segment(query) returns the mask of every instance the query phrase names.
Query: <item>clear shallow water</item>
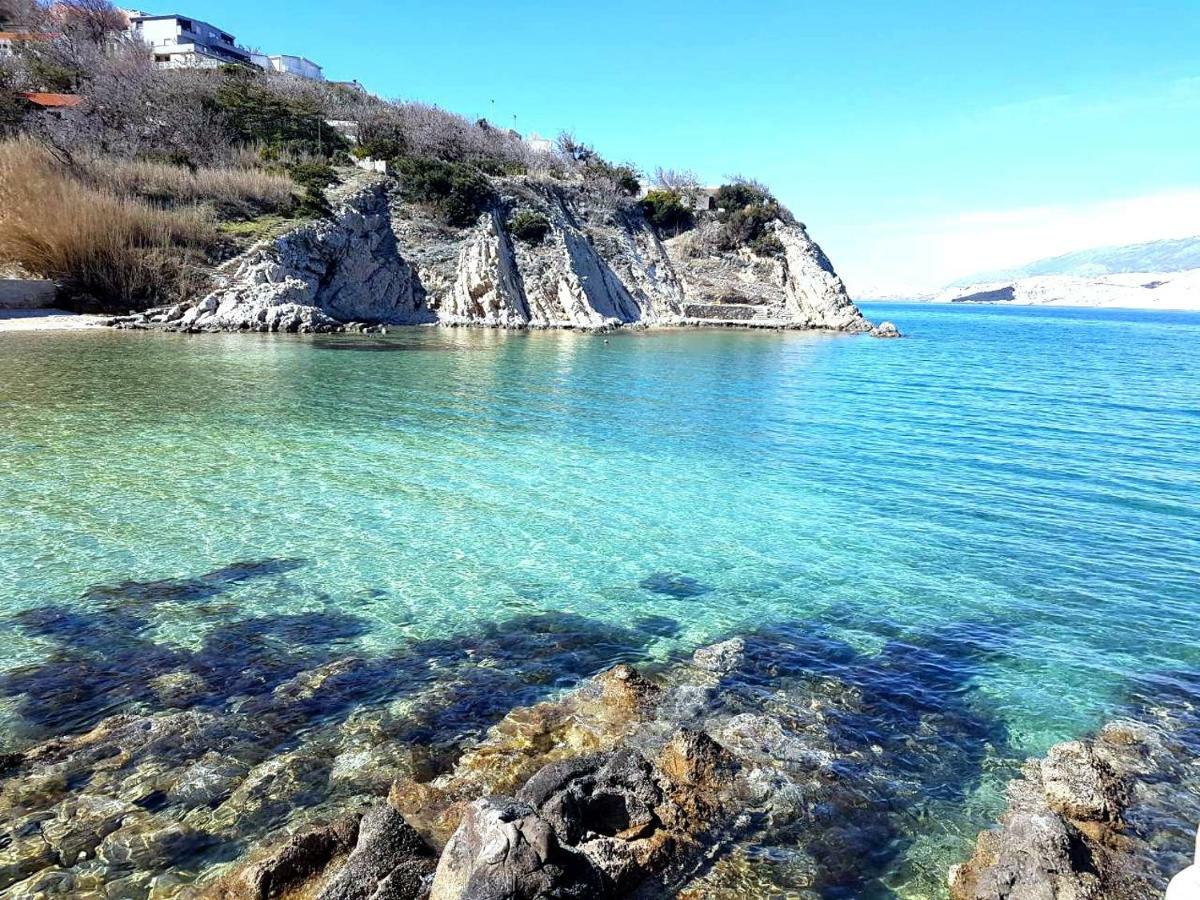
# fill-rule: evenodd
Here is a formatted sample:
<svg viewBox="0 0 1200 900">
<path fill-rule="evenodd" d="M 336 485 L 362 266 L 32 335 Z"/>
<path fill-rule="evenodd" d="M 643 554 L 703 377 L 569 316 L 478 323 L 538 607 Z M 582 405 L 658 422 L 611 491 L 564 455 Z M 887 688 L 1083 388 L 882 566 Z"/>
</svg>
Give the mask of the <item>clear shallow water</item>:
<svg viewBox="0 0 1200 900">
<path fill-rule="evenodd" d="M 235 684 L 208 703 L 236 702 L 251 689 L 230 674 L 259 665 L 241 647 L 277 648 L 251 680 L 269 688 L 309 663 L 351 654 L 401 654 L 425 641 L 471 639 L 491 626 L 524 634 L 533 615 L 552 614 L 579 639 L 500 701 L 526 702 L 613 661 L 673 658 L 711 640 L 768 625 L 818 629 L 869 659 L 896 658 L 896 648 L 937 648 L 936 670 L 902 680 L 975 709 L 996 743 L 932 809 L 880 881 L 903 895 L 927 896 L 999 804 L 999 788 L 1013 761 L 1095 726 L 1121 707 L 1129 690 L 1198 666 L 1200 650 L 1200 314 L 886 305 L 866 313 L 895 320 L 911 336 L 901 342 L 720 331 L 586 335 L 423 330 L 378 337 L 187 336 L 115 333 L 0 335 L 0 608 L 9 618 L 0 665 L 0 744 L 18 747 L 48 734 L 83 730 L 116 710 L 153 707 L 143 685 L 186 659 Z M 484 728 L 495 711 L 469 704 L 458 725 Z M 86 678 L 62 678 L 75 653 L 91 661 Z M 130 602 L 153 595 L 149 611 Z M 516 658 L 530 646 L 504 645 Z"/>
</svg>

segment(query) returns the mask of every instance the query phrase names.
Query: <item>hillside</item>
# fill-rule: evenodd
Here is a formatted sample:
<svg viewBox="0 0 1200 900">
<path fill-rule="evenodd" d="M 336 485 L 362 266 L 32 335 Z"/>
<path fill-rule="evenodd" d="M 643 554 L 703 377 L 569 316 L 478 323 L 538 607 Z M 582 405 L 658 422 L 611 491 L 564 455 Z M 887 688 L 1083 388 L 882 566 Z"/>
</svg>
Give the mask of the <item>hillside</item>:
<svg viewBox="0 0 1200 900">
<path fill-rule="evenodd" d="M 744 177 L 707 189 L 688 173 L 659 169 L 653 179 L 565 133 L 555 142 L 536 141 L 483 119 L 471 120 L 424 103 L 385 101 L 350 83 L 332 83 L 230 62 L 217 68 L 161 67 L 125 15 L 104 0 L 88 4 L 30 8 L 25 25 L 46 39 L 24 42 L 11 59 L 0 60 L 0 96 L 54 95 L 54 109 L 17 101 L 0 127 L 0 260 L 58 284 L 60 304 L 72 309 L 122 314 L 156 311 L 123 324 L 150 322 L 196 330 L 330 330 L 346 326 L 432 323 L 524 327 L 608 328 L 624 324 L 708 324 L 869 331 L 825 254 L 767 187 Z M 379 177 L 366 191 L 362 168 Z"/>
<path fill-rule="evenodd" d="M 966 286 L 1044 276 L 1061 276 L 1088 277 L 1128 273 L 1174 273 L 1200 268 L 1200 236 L 1163 240 L 1131 245 L 1094 248 L 1039 260 L 1014 268 L 979 274 L 955 281 L 951 286 Z"/>
</svg>

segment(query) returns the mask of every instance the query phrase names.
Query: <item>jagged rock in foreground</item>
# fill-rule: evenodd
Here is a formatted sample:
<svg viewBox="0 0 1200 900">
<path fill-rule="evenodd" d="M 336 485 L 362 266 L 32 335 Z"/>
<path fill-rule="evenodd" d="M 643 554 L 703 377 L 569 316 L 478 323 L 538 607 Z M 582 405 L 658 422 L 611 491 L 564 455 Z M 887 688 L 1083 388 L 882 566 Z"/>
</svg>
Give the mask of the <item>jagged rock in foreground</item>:
<svg viewBox="0 0 1200 900">
<path fill-rule="evenodd" d="M 180 331 L 336 331 L 359 325 L 426 324 L 602 329 L 628 325 L 728 325 L 866 333 L 871 327 L 852 302 L 829 260 L 801 225 L 776 222 L 769 225 L 780 249 L 776 255 L 759 256 L 747 249 L 730 252 L 701 250 L 685 236 L 664 247 L 636 205 L 599 201 L 579 185 L 522 177 L 493 179 L 498 198 L 470 229 L 448 228 L 419 205 L 403 201 L 396 182 L 384 179 L 333 198 L 334 218 L 305 226 L 252 248 L 218 277 L 218 287 L 200 301 L 113 320 L 119 328 L 156 324 Z M 515 210 L 538 213 L 550 224 L 543 240 L 519 240 L 509 233 L 507 222 Z"/>
<path fill-rule="evenodd" d="M 747 879 L 810 887 L 801 897 L 852 896 L 870 884 L 898 822 L 934 785 L 944 785 L 961 766 L 974 767 L 989 731 L 949 695 L 931 709 L 913 679 L 929 674 L 927 655 L 912 675 L 884 653 L 862 677 L 848 683 L 808 669 L 817 660 L 848 663 L 847 647 L 815 635 L 790 630 L 745 636 L 697 651 L 691 663 L 671 667 L 650 677 L 624 665 L 602 673 L 560 698 L 512 710 L 449 768 L 432 778 L 399 773 L 386 805 L 441 855 L 435 875 L 414 892 L 385 894 L 373 875 L 359 881 L 362 897 L 425 898 L 440 900 L 665 896 L 725 898 L 745 897 Z M 348 879 L 337 860 L 303 886 L 304 895 L 334 900 L 327 887 Z M 758 848 L 756 861 L 748 864 L 741 848 Z"/>
<path fill-rule="evenodd" d="M 982 832 L 971 860 L 952 869 L 949 878 L 952 900 L 1159 900 L 1172 876 L 1187 865 L 1195 821 L 1200 817 L 1200 797 L 1194 757 L 1168 725 L 1123 721 L 1108 725 L 1092 740 L 1066 742 L 1053 747 L 1044 759 L 1028 762 L 1022 777 L 1009 785 L 1010 805 L 997 830 Z"/>
<path fill-rule="evenodd" d="M 287 619 L 288 635 L 302 627 L 305 652 L 252 619 L 202 655 L 159 648 L 139 636 L 157 599 L 196 589 L 205 597 L 217 577 L 242 577 L 254 567 L 243 563 L 189 582 L 137 583 L 98 594 L 96 642 L 109 666 L 141 666 L 137 700 L 115 717 L 85 691 L 96 670 L 64 659 L 25 676 L 44 712 L 66 688 L 73 717 L 95 702 L 94 727 L 47 739 L 0 761 L 0 893 L 18 900 L 56 893 L 81 899 L 314 898 L 423 896 L 436 864 L 479 800 L 500 797 L 523 808 L 521 834 L 547 836 L 541 860 L 570 860 L 579 878 L 600 877 L 608 896 L 642 896 L 664 890 L 707 900 L 796 892 L 803 900 L 867 894 L 891 868 L 907 835 L 927 833 L 930 795 L 953 803 L 972 787 L 1004 733 L 999 721 L 964 681 L 980 670 L 937 635 L 891 641 L 869 657 L 809 620 L 775 624 L 696 652 L 693 659 L 642 673 L 623 665 L 591 678 L 616 646 L 636 647 L 643 632 L 591 627 L 578 617 L 521 617 L 507 624 L 421 642 L 377 657 L 312 654 L 313 628 L 345 635 L 343 618 Z M 442 879 L 444 885 L 492 877 L 483 861 L 468 853 Z M 81 643 L 77 620 L 50 610 L 25 620 L 43 630 L 56 623 Z M 122 656 L 119 618 L 139 610 L 137 639 Z M 511 824 L 478 812 L 476 825 L 493 834 Z M 573 691 L 551 697 L 551 684 L 583 678 Z M 494 846 L 464 832 L 458 846 Z"/>
</svg>

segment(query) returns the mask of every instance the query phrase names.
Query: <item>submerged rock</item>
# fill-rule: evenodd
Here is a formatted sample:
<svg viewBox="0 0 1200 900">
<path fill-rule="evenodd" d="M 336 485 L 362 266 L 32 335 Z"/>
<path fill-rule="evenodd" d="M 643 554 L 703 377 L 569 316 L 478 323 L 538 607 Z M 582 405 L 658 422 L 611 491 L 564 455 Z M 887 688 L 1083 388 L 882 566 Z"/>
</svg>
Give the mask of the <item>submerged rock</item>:
<svg viewBox="0 0 1200 900">
<path fill-rule="evenodd" d="M 259 858 L 245 862 L 219 882 L 208 894 L 217 900 L 270 900 L 298 887 L 322 872 L 335 860 L 348 854 L 358 837 L 360 820 L 359 815 L 347 815 L 329 824 L 310 827 L 294 835 L 285 842 Z"/>
<path fill-rule="evenodd" d="M 1052 748 L 1043 760 L 1028 762 L 1021 777 L 1009 786 L 1009 806 L 997 830 L 981 832 L 972 859 L 951 869 L 949 878 L 952 900 L 1020 900 L 1040 898 L 1158 900 L 1190 850 L 1191 820 L 1200 813 L 1192 755 L 1165 730 L 1136 722 L 1119 722 L 1105 728 L 1093 740 L 1065 742 Z"/>
<path fill-rule="evenodd" d="M 740 666 L 744 660 L 745 644 L 744 640 L 740 638 L 735 638 L 710 646 L 697 649 L 692 656 L 693 664 L 702 669 L 723 675 L 728 674 Z"/>
</svg>

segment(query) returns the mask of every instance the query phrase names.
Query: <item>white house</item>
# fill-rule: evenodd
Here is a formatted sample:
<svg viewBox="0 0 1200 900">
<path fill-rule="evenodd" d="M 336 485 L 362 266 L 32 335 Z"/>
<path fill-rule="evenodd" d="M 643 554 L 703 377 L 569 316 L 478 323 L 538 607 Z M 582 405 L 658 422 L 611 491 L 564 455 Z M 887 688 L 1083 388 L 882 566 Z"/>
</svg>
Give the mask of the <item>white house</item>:
<svg viewBox="0 0 1200 900">
<path fill-rule="evenodd" d="M 323 70 L 321 66 L 301 56 L 281 54 L 277 55 L 269 55 L 254 53 L 252 57 L 254 63 L 265 70 L 284 74 L 288 74 L 316 81 L 324 81 Z"/>
<path fill-rule="evenodd" d="M 140 38 L 152 48 L 155 63 L 161 68 L 212 68 L 227 64 L 251 64 L 251 54 L 237 46 L 234 36 L 205 22 L 178 15 L 148 15 L 137 12 L 129 12 L 129 33 Z"/>
<path fill-rule="evenodd" d="M 553 151 L 554 147 L 554 142 L 548 139 L 541 137 L 537 132 L 532 132 L 525 139 L 526 144 L 534 151 L 540 153 L 549 153 Z"/>
</svg>

